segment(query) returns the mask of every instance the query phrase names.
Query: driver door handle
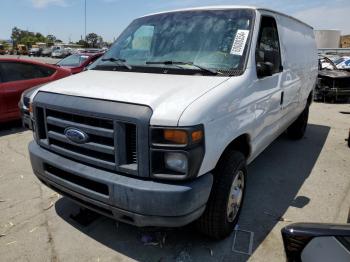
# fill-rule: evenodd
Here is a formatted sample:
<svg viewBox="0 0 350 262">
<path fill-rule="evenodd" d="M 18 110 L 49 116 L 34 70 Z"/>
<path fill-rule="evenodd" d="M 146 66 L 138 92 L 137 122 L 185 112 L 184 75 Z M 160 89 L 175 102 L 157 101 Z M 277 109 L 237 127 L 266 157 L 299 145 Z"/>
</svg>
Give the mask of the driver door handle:
<svg viewBox="0 0 350 262">
<path fill-rule="evenodd" d="M 284 90 L 283 92 L 282 90 L 281 95 L 280 105 L 283 105 L 284 99 Z"/>
</svg>

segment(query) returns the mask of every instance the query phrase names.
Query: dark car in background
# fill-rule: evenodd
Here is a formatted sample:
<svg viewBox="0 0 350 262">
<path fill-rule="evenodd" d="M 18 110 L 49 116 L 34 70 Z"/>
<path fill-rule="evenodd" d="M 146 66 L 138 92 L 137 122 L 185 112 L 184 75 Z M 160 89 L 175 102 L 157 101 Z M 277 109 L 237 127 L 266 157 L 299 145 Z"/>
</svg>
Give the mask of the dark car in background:
<svg viewBox="0 0 350 262">
<path fill-rule="evenodd" d="M 5 55 L 6 53 L 5 47 L 1 44 L 0 45 L 0 55 Z"/>
<path fill-rule="evenodd" d="M 71 70 L 71 73 L 74 74 L 82 72 L 85 68 L 91 64 L 104 54 L 102 53 L 97 53 L 83 52 L 81 53 L 77 53 L 69 56 L 63 59 L 56 64 L 59 66 Z"/>
<path fill-rule="evenodd" d="M 53 65 L 27 60 L 20 59 L 0 58 L 0 123 L 18 119 L 22 116 L 18 106 L 22 92 L 32 87 L 46 83 L 71 75 L 69 70 Z"/>
</svg>

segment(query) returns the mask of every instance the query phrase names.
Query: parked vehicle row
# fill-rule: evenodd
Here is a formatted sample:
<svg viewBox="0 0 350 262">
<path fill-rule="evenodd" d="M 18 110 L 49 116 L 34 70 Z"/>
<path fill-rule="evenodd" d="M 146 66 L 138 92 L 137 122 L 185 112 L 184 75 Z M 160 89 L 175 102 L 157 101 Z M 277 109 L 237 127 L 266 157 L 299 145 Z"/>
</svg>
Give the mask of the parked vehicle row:
<svg viewBox="0 0 350 262">
<path fill-rule="evenodd" d="M 35 86 L 46 83 L 71 75 L 71 71 L 69 69 L 61 68 L 59 66 L 41 63 L 29 60 L 5 58 L 0 58 L 0 122 L 5 122 L 13 120 L 20 119 L 21 115 L 18 105 L 23 91 Z"/>
<path fill-rule="evenodd" d="M 82 72 L 83 70 L 97 59 L 102 56 L 102 53 L 80 53 L 78 54 L 74 54 L 65 58 L 58 62 L 55 66 L 59 67 L 62 69 L 69 70 L 71 74 L 76 74 Z M 23 92 L 19 103 L 19 107 L 22 115 L 22 121 L 24 126 L 32 130 L 32 122 L 30 118 L 29 106 L 31 99 L 32 94 L 34 93 L 36 89 L 41 86 L 37 86 L 30 88 L 28 87 L 29 89 Z"/>
<path fill-rule="evenodd" d="M 37 62 L 31 60 L 4 58 L 0 58 L 0 122 L 5 122 L 18 119 L 21 117 L 20 111 L 21 112 L 24 125 L 31 128 L 31 122 L 29 116 L 29 104 L 31 92 L 43 84 L 74 74 L 82 72 L 85 68 L 91 64 L 97 59 L 102 56 L 102 53 L 78 53 L 65 58 L 54 65 Z M 24 91 L 33 87 L 35 88 L 24 92 Z M 20 97 L 23 92 L 22 98 Z"/>
</svg>

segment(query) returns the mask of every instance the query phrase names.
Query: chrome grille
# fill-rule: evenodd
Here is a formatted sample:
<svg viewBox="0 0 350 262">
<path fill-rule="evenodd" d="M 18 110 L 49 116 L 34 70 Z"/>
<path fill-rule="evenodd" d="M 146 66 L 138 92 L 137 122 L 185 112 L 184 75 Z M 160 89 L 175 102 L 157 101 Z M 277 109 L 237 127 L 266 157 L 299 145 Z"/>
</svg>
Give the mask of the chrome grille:
<svg viewBox="0 0 350 262">
<path fill-rule="evenodd" d="M 50 151 L 75 161 L 88 165 L 129 175 L 145 177 L 149 177 L 149 126 L 152 110 L 146 106 L 120 102 L 57 94 L 45 92 L 38 92 L 33 101 L 34 125 L 36 141 L 42 147 Z M 88 140 L 81 143 L 68 139 L 65 133 L 66 128 L 77 129 L 89 136 Z"/>
<path fill-rule="evenodd" d="M 136 125 L 134 124 L 119 122 L 117 126 L 113 120 L 70 113 L 47 108 L 43 108 L 43 120 L 45 131 L 40 132 L 47 134 L 40 140 L 44 143 L 51 149 L 60 154 L 94 166 L 115 170 L 120 166 L 124 169 L 137 170 L 137 148 Z M 82 144 L 75 143 L 68 139 L 64 133 L 66 128 L 76 128 L 86 133 L 89 137 L 89 141 Z M 118 135 L 116 126 L 124 128 L 123 132 L 120 132 L 124 139 L 118 139 L 119 143 L 124 143 L 124 145 L 117 146 L 117 139 L 115 139 Z M 116 152 L 116 148 L 125 148 L 124 152 Z M 118 158 L 121 154 L 126 156 Z"/>
</svg>

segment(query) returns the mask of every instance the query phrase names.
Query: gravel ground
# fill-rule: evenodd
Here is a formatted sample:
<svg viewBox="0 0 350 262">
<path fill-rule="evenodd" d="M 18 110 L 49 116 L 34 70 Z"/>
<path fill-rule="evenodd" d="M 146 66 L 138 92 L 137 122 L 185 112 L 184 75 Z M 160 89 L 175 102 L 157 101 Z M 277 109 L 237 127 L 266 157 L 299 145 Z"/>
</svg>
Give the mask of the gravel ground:
<svg viewBox="0 0 350 262">
<path fill-rule="evenodd" d="M 350 126 L 350 115 L 340 112 L 350 112 L 350 105 L 313 103 L 310 113 L 310 121 L 305 138 L 300 141 L 290 141 L 283 135 L 264 151 L 249 167 L 249 172 L 247 193 L 239 224 L 240 228 L 254 232 L 253 256 L 242 255 L 232 252 L 233 235 L 222 242 L 215 242 L 199 234 L 190 226 L 181 229 L 163 230 L 159 233 L 165 240 L 163 247 L 156 245 L 147 246 L 141 242 L 142 236 L 152 236 L 154 232 L 139 229 L 130 225 L 119 224 L 112 220 L 101 216 L 95 217 L 90 224 L 84 226 L 70 216 L 78 213 L 79 207 L 64 197 L 61 197 L 41 184 L 33 175 L 28 157 L 27 146 L 32 137 L 32 133 L 13 124 L 2 127 L 0 136 L 0 261 L 7 261 L 153 261 L 285 261 L 280 229 L 292 222 L 328 222 L 345 223 L 348 218 L 350 203 L 350 150 L 345 142 Z M 248 244 L 247 238 L 243 235 L 238 238 L 238 243 L 241 248 L 247 248 Z"/>
</svg>

